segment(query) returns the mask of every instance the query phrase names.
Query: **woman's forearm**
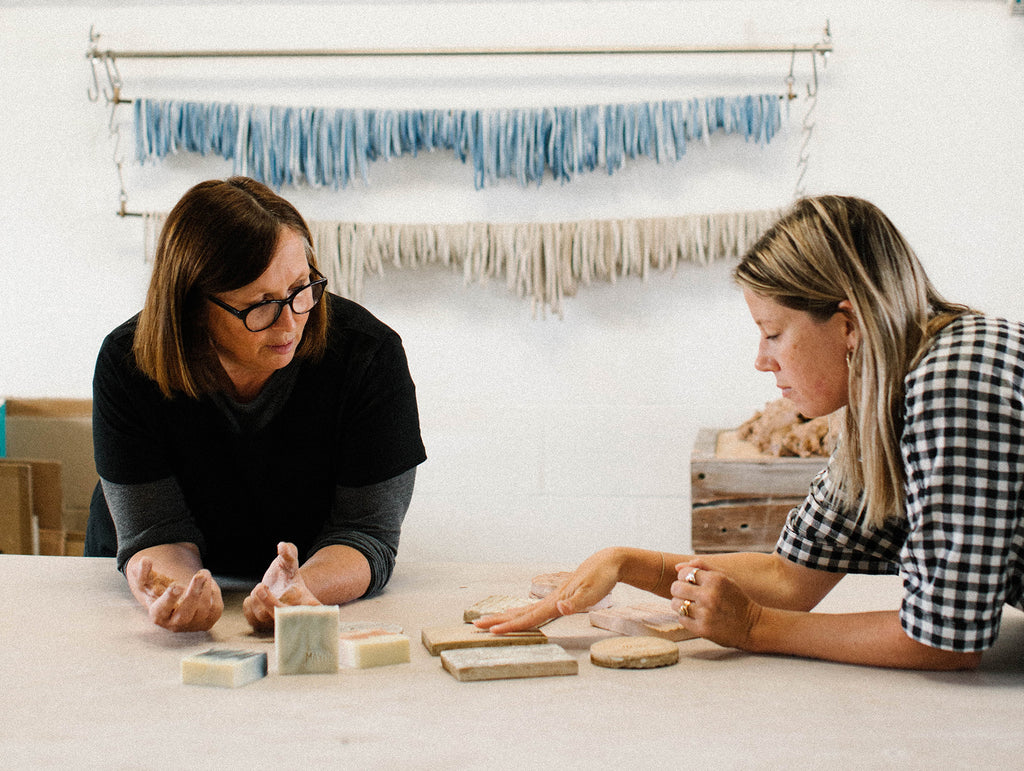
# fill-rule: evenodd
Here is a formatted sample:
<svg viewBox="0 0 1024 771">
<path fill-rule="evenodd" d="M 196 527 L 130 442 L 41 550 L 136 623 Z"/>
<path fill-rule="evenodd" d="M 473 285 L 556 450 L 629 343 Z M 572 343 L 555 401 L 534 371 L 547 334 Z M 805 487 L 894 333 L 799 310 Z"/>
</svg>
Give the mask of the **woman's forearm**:
<svg viewBox="0 0 1024 771">
<path fill-rule="evenodd" d="M 917 642 L 906 635 L 900 623 L 898 612 L 894 610 L 847 614 L 812 613 L 761 607 L 758 620 L 752 625 L 748 642 L 740 647 L 753 652 L 786 654 L 846 663 L 885 667 L 930 670 L 948 670 L 971 669 L 977 666 L 981 657 L 981 653 L 963 653 L 936 649 Z"/>
<path fill-rule="evenodd" d="M 844 574 L 827 572 L 798 565 L 775 553 L 730 553 L 704 556 L 699 557 L 700 562 L 720 571 L 738 585 L 750 599 L 759 604 L 775 608 L 808 611 L 815 607 L 842 578 Z"/>
<path fill-rule="evenodd" d="M 333 544 L 319 549 L 300 569 L 303 581 L 316 598 L 323 604 L 340 605 L 362 597 L 369 587 L 372 577 L 369 563 L 364 555 L 356 549 L 345 545 Z"/>
<path fill-rule="evenodd" d="M 750 598 L 759 604 L 790 609 L 811 610 L 842 577 L 842 575 L 809 569 L 794 564 L 776 554 L 760 553 L 731 553 L 699 556 L 700 561 L 726 575 L 739 585 Z M 677 554 L 626 547 L 616 547 L 602 551 L 608 559 L 616 564 L 620 581 L 669 598 L 672 581 L 677 580 L 676 565 L 698 559 L 693 555 Z"/>
</svg>

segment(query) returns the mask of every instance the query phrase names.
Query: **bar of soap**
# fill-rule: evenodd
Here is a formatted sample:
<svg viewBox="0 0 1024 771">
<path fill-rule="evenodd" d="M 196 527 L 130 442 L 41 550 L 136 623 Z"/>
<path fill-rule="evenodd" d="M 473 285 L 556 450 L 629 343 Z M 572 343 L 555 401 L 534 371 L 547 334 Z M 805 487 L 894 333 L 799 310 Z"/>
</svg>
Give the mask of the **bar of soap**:
<svg viewBox="0 0 1024 771">
<path fill-rule="evenodd" d="M 236 688 L 265 677 L 268 672 L 267 653 L 240 650 L 212 649 L 202 653 L 184 657 L 181 662 L 182 683 L 189 684 Z"/>
<path fill-rule="evenodd" d="M 479 648 L 463 648 L 443 651 L 440 655 L 443 667 L 459 681 L 473 681 L 566 675 L 578 674 L 578 662 L 558 645 L 548 644 L 523 646 L 519 645 Z"/>
<path fill-rule="evenodd" d="M 445 650 L 464 648 L 508 646 L 513 645 L 531 645 L 547 643 L 546 637 L 542 632 L 534 630 L 497 635 L 469 624 L 463 624 L 458 626 L 428 627 L 422 630 L 422 642 L 430 654 L 435 656 Z"/>
<path fill-rule="evenodd" d="M 464 622 L 469 623 L 483 616 L 501 613 L 510 610 L 534 604 L 537 599 L 516 597 L 504 595 L 492 595 L 479 601 L 465 610 L 463 616 Z"/>
<path fill-rule="evenodd" d="M 344 666 L 361 669 L 410 662 L 410 641 L 408 636 L 379 629 L 374 629 L 346 632 L 342 633 L 339 638 L 340 661 Z"/>
<path fill-rule="evenodd" d="M 624 668 L 639 669 L 654 668 L 672 665 L 679 661 L 679 649 L 676 643 L 663 638 L 646 636 L 609 638 L 595 643 L 590 647 L 590 659 L 596 665 L 609 668 Z"/>
<path fill-rule="evenodd" d="M 679 623 L 679 617 L 668 604 L 642 603 L 631 606 L 615 606 L 608 608 L 590 611 L 589 620 L 593 626 L 631 636 L 653 636 L 676 642 L 696 637 Z"/>
<path fill-rule="evenodd" d="M 275 608 L 275 645 L 278 673 L 283 675 L 336 673 L 339 665 L 339 610 L 337 605 L 324 605 L 314 606 L 296 605 Z"/>
</svg>

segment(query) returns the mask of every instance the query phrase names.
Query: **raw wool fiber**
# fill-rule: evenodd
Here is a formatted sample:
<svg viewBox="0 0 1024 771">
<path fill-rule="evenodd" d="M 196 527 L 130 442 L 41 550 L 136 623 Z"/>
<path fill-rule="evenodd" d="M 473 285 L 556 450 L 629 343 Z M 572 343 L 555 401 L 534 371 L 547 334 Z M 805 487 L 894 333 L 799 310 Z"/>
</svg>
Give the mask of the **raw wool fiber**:
<svg viewBox="0 0 1024 771">
<path fill-rule="evenodd" d="M 831 429 L 829 415 L 811 419 L 800 414 L 793 403 L 785 399 L 778 399 L 768 404 L 737 429 L 737 437 L 756 446 L 762 454 L 778 457 L 804 457 L 829 456 L 836 445 L 836 435 Z"/>
<path fill-rule="evenodd" d="M 386 265 L 401 268 L 438 264 L 460 271 L 466 284 L 503 279 L 508 290 L 531 300 L 535 312 L 549 310 L 561 316 L 563 299 L 575 295 L 580 285 L 632 276 L 645 279 L 651 270 L 674 270 L 681 261 L 702 264 L 740 256 L 779 218 L 779 209 L 659 218 L 530 223 L 396 224 L 392 223 L 310 222 L 323 273 L 329 278 L 332 291 L 358 301 L 361 297 L 366 273 L 382 274 Z"/>
</svg>

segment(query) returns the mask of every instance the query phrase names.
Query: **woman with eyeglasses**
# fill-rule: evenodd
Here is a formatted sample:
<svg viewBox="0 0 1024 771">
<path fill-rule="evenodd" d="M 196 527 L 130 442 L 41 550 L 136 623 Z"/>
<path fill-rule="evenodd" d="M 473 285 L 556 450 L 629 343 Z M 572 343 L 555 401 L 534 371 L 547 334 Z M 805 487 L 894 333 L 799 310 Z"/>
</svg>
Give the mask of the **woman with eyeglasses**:
<svg viewBox="0 0 1024 771">
<path fill-rule="evenodd" d="M 494 632 L 515 631 L 595 604 L 620 581 L 671 598 L 682 625 L 695 634 L 727 647 L 877 666 L 941 670 L 975 668 L 998 634 L 1004 606 L 1024 607 L 1024 324 L 983 315 L 939 296 L 903 235 L 877 207 L 856 197 L 826 196 L 801 200 L 748 251 L 733 273 L 761 335 L 754 368 L 773 375 L 777 385 L 807 418 L 837 413 L 841 442 L 801 506 L 790 513 L 773 554 L 680 555 L 629 548 L 607 548 L 585 560 L 559 590 L 535 605 L 477 621 Z M 814 607 L 847 573 L 900 574 L 905 592 L 900 607 L 857 613 L 815 613 Z"/>
<path fill-rule="evenodd" d="M 159 239 L 151 281 L 142 311 L 109 334 L 100 349 L 94 377 L 93 420 L 95 458 L 100 480 L 93 496 L 86 540 L 86 556 L 114 556 L 133 593 L 155 624 L 173 631 L 208 630 L 222 616 L 223 600 L 213 574 L 261 580 L 243 603 L 244 614 L 255 630 L 272 629 L 274 608 L 284 604 L 340 604 L 381 591 L 393 572 L 401 526 L 411 499 L 416 467 L 425 459 L 414 388 L 400 337 L 358 304 L 326 292 L 306 222 L 290 203 L 252 179 L 236 177 L 194 185 L 170 212 Z"/>
</svg>

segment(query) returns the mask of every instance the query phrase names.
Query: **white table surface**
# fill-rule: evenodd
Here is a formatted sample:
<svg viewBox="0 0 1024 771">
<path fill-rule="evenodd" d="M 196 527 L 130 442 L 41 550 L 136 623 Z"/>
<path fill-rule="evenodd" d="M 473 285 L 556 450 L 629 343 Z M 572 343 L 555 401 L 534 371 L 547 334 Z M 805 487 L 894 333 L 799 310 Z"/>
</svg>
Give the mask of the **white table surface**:
<svg viewBox="0 0 1024 771">
<path fill-rule="evenodd" d="M 173 634 L 152 626 L 109 559 L 2 555 L 0 561 L 0 635 L 5 651 L 0 668 L 0 768 L 540 768 L 1003 768 L 1024 766 L 1024 614 L 1007 608 L 1000 639 L 978 672 L 924 673 L 884 670 L 730 651 L 702 640 L 682 642 L 680 664 L 655 670 L 610 670 L 591 665 L 586 648 L 570 650 L 579 660 L 579 675 L 466 683 L 455 681 L 419 642 L 422 627 L 461 623 L 463 609 L 492 594 L 525 594 L 534 575 L 568 566 L 402 563 L 384 595 L 341 607 L 341 621 L 399 622 L 412 639 L 411 663 L 327 675 L 277 676 L 272 637 L 253 636 L 241 615 L 242 590 L 225 591 L 226 613 L 210 633 Z M 180 658 L 214 646 L 267 651 L 271 675 L 237 690 L 189 686 L 180 682 Z M 822 611 L 894 608 L 901 596 L 898 578 L 849 576 L 826 598 Z M 560 635 L 586 630 L 585 616 L 556 620 L 544 630 Z M 612 596 L 620 602 L 651 597 L 620 586 Z"/>
</svg>

